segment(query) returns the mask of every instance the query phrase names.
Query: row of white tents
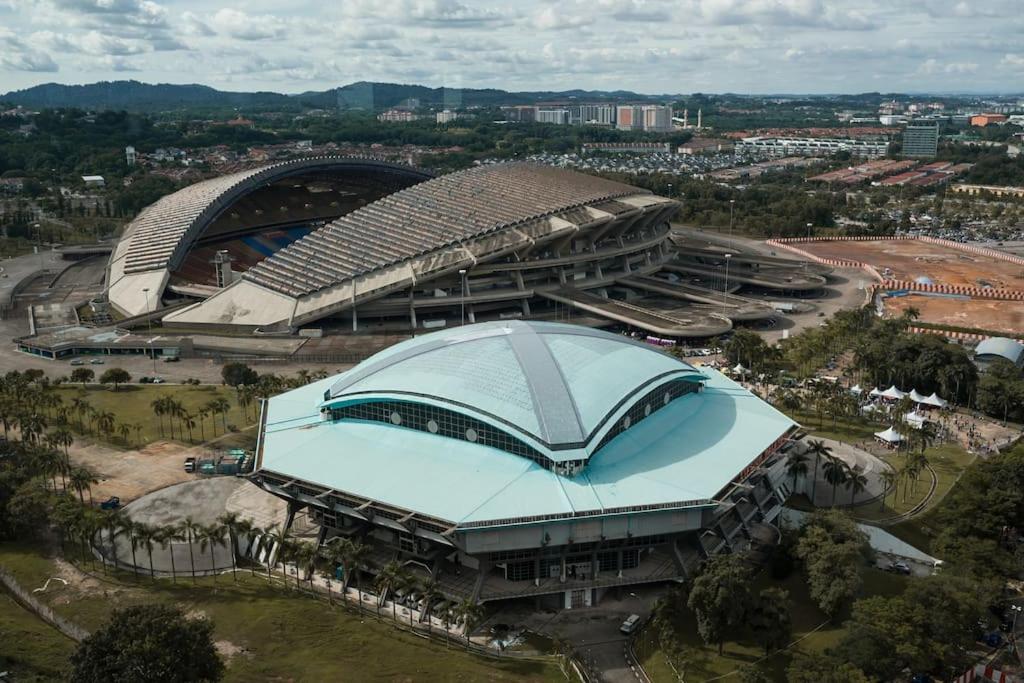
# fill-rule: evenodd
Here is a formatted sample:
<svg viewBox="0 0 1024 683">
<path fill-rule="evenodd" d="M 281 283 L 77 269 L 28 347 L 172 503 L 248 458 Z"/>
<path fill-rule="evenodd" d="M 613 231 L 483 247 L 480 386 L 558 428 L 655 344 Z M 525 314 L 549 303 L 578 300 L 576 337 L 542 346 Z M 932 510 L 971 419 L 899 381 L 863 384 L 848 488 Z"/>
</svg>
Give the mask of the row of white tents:
<svg viewBox="0 0 1024 683">
<path fill-rule="evenodd" d="M 884 391 L 874 387 L 868 394 L 870 398 L 880 398 L 894 401 L 898 401 L 908 397 L 916 404 L 939 408 L 944 408 L 948 406 L 948 401 L 938 396 L 937 391 L 928 396 L 924 396 L 914 389 L 909 392 L 903 392 L 894 385 Z M 864 393 L 860 385 L 856 385 L 849 390 L 853 395 L 860 396 Z"/>
</svg>

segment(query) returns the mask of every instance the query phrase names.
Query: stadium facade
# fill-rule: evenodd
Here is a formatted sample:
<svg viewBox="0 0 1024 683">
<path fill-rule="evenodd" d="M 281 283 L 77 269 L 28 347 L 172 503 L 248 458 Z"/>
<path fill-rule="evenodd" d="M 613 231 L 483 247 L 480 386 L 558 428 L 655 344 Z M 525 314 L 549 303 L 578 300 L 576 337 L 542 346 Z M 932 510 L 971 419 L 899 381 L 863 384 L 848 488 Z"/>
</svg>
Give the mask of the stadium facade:
<svg viewBox="0 0 1024 683">
<path fill-rule="evenodd" d="M 736 320 L 764 319 L 775 315 L 764 303 L 727 299 L 675 285 L 695 276 L 669 239 L 670 223 L 679 203 L 636 187 L 572 171 L 525 163 L 487 165 L 438 177 L 411 167 L 366 159 L 325 157 L 288 161 L 205 181 L 166 196 L 143 211 L 128 227 L 112 256 L 108 270 L 108 301 L 120 316 L 132 317 L 159 310 L 165 330 L 265 334 L 383 331 L 405 333 L 445 327 L 468 321 L 558 316 L 568 308 L 606 322 L 633 326 L 666 337 L 704 337 L 727 332 Z M 824 278 L 806 273 L 783 284 L 789 290 L 821 288 Z M 713 287 L 722 288 L 723 258 L 700 262 Z"/>
<path fill-rule="evenodd" d="M 396 559 L 424 578 L 434 577 L 448 599 L 486 601 L 531 597 L 554 608 L 594 605 L 609 588 L 646 583 L 685 580 L 710 554 L 742 550 L 766 535 L 787 494 L 784 459 L 797 425 L 763 401 L 714 370 L 694 367 L 629 338 L 581 326 L 535 321 L 505 321 L 469 325 L 423 335 L 388 348 L 346 372 L 269 399 L 263 406 L 253 483 L 289 502 L 289 523 L 303 508 L 319 526 L 319 542 L 329 544 L 338 538 L 358 538 L 373 548 L 370 572 Z"/>
</svg>

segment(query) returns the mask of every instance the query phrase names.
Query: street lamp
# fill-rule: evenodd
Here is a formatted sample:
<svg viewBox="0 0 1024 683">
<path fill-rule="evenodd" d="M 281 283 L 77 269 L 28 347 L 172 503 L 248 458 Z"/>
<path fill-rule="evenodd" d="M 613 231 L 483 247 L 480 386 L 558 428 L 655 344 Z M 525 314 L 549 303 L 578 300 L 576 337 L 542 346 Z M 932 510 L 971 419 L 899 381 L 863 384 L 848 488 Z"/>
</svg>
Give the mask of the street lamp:
<svg viewBox="0 0 1024 683">
<path fill-rule="evenodd" d="M 39 256 L 40 270 L 44 270 L 43 255 L 41 236 L 41 226 L 38 222 L 33 225 L 35 230 L 37 239 L 37 244 L 36 249 Z"/>
<path fill-rule="evenodd" d="M 464 269 L 460 269 L 459 272 L 461 284 L 460 309 L 460 316 L 461 320 L 460 325 L 464 327 L 465 321 L 465 307 L 466 285 L 466 275 L 467 271 Z"/>
<path fill-rule="evenodd" d="M 146 300 L 147 324 L 149 339 L 150 350 L 152 358 L 154 376 L 156 375 L 155 348 L 153 344 L 152 329 L 152 317 L 149 305 L 149 293 L 150 289 L 148 287 L 142 289 Z"/>
<path fill-rule="evenodd" d="M 728 288 L 729 266 L 732 255 L 731 253 L 727 253 L 724 255 L 725 259 L 725 283 L 723 289 L 723 308 L 727 308 L 727 296 Z"/>
<path fill-rule="evenodd" d="M 809 221 L 806 225 L 807 229 L 807 236 L 809 240 L 811 237 L 811 233 L 813 224 Z"/>
<path fill-rule="evenodd" d="M 730 208 L 730 221 L 729 234 L 731 238 L 734 224 L 734 208 L 735 200 L 731 199 L 729 200 Z"/>
</svg>

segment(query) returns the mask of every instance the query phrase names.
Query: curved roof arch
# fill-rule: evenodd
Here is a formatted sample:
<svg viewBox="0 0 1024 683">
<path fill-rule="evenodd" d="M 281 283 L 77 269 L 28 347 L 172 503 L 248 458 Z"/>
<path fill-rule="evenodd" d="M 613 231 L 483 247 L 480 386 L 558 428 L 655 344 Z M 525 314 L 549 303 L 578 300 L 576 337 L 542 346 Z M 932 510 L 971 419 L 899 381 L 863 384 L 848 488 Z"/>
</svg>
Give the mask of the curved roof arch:
<svg viewBox="0 0 1024 683">
<path fill-rule="evenodd" d="M 145 209 L 130 225 L 130 241 L 125 257 L 124 272 L 129 273 L 176 267 L 194 242 L 213 221 L 237 200 L 265 184 L 312 171 L 370 171 L 400 174 L 419 181 L 427 180 L 433 177 L 431 173 L 408 166 L 366 158 L 321 156 L 285 161 L 234 173 L 196 183 L 164 197 Z"/>
<path fill-rule="evenodd" d="M 126 228 L 111 257 L 108 269 L 108 297 L 111 304 L 125 315 L 137 315 L 157 307 L 160 296 L 167 284 L 172 270 L 178 267 L 190 249 L 211 225 L 238 200 L 266 185 L 294 176 L 318 171 L 355 173 L 366 172 L 399 176 L 409 180 L 409 184 L 416 184 L 434 177 L 429 172 L 409 166 L 368 158 L 349 156 L 317 156 L 279 162 L 202 181 L 165 196 L 144 209 Z"/>
<path fill-rule="evenodd" d="M 434 333 L 396 344 L 341 375 L 325 394 L 323 406 L 332 408 L 373 399 L 390 399 L 441 405 L 470 416 L 482 418 L 509 432 L 527 436 L 555 460 L 585 459 L 596 438 L 611 426 L 610 421 L 660 384 L 685 378 L 695 382 L 705 378 L 696 368 L 628 338 L 584 327 L 531 321 L 481 323 Z"/>
<path fill-rule="evenodd" d="M 978 343 L 975 349 L 975 356 L 990 355 L 999 356 L 1015 364 L 1020 364 L 1024 358 L 1024 344 L 1016 340 L 1003 337 L 990 337 Z"/>
</svg>

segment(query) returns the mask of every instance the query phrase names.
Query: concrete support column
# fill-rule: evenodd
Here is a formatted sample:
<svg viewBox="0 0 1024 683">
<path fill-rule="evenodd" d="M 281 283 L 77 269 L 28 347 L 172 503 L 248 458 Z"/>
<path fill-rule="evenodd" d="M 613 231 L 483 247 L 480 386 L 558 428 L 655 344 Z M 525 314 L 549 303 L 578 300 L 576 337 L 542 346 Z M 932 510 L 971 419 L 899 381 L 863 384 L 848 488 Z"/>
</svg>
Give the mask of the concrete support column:
<svg viewBox="0 0 1024 683">
<path fill-rule="evenodd" d="M 410 320 L 412 329 L 416 329 L 418 324 L 417 319 L 416 312 L 414 306 L 414 293 L 412 288 L 410 288 L 409 295 L 409 300 Z"/>
<path fill-rule="evenodd" d="M 540 576 L 541 566 L 541 561 L 539 553 L 534 560 L 535 580 L 535 586 L 539 586 L 541 575 Z"/>
</svg>

